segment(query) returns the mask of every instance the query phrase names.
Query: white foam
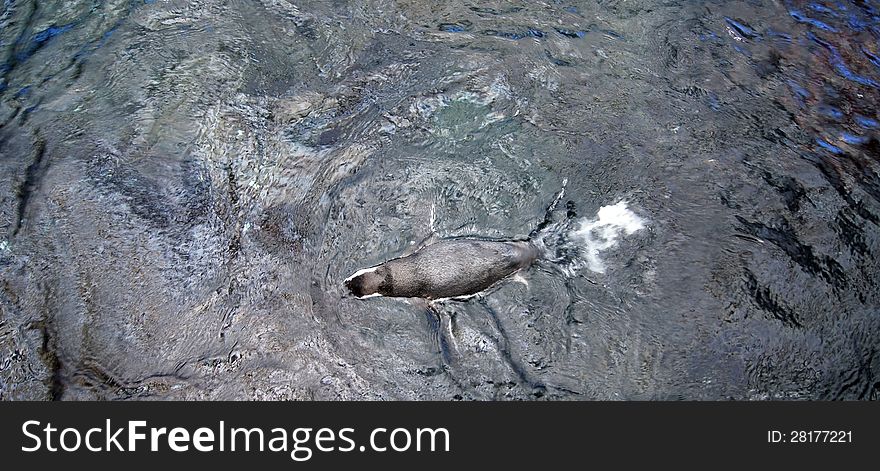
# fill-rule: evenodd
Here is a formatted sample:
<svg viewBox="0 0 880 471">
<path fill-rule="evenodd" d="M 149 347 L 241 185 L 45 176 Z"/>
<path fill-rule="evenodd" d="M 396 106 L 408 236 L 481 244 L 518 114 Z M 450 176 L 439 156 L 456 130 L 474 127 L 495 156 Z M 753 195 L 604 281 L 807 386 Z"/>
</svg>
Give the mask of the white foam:
<svg viewBox="0 0 880 471">
<path fill-rule="evenodd" d="M 570 233 L 570 239 L 580 245 L 583 250 L 582 255 L 589 269 L 595 272 L 604 273 L 606 266 L 600 257 L 600 253 L 615 246 L 623 235 L 631 235 L 645 227 L 645 221 L 629 209 L 625 200 L 616 204 L 601 207 L 595 219 L 582 221 L 578 227 Z"/>
<path fill-rule="evenodd" d="M 436 303 L 448 301 L 465 301 L 472 298 L 477 296 L 486 290 L 479 292 L 466 295 L 452 297 L 438 298 L 434 299 L 429 302 Z"/>
<path fill-rule="evenodd" d="M 378 269 L 380 265 L 379 265 L 371 267 L 360 269 L 353 274 L 347 278 L 342 281 L 347 282 L 363 274 L 372 272 Z"/>
</svg>

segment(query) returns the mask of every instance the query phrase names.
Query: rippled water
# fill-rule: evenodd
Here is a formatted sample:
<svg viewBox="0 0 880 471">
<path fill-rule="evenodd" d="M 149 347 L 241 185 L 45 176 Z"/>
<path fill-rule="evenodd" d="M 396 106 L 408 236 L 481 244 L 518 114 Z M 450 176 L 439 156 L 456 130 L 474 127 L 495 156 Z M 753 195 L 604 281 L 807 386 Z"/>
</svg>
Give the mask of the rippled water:
<svg viewBox="0 0 880 471">
<path fill-rule="evenodd" d="M 721 399 L 876 399 L 880 390 L 880 262 L 880 114 L 880 1 L 597 1 L 593 2 L 243 1 L 5 1 L 0 14 L 0 394 L 3 399 Z M 404 254 L 434 230 L 439 237 L 526 238 L 567 178 L 564 207 L 574 226 L 560 242 L 559 263 L 541 263 L 471 300 L 439 304 L 439 321 L 421 305 L 391 298 L 355 299 L 346 293 L 341 281 L 358 270 Z M 613 232 L 603 227 L 601 207 L 630 211 Z"/>
</svg>

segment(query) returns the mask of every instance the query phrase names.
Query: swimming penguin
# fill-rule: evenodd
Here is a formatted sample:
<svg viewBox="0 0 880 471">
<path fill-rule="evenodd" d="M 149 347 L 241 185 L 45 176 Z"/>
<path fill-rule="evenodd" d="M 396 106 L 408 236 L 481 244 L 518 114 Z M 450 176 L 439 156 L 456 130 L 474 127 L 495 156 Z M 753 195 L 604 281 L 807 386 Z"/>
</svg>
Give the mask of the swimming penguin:
<svg viewBox="0 0 880 471">
<path fill-rule="evenodd" d="M 426 245 L 409 255 L 391 260 L 377 266 L 359 270 L 343 281 L 346 287 L 357 298 L 367 298 L 376 296 L 422 298 L 432 301 L 444 299 L 467 297 L 489 288 L 497 282 L 528 267 L 541 256 L 539 232 L 552 223 L 551 214 L 564 193 L 564 181 L 562 190 L 548 209 L 544 221 L 532 232 L 527 240 L 490 240 L 471 238 L 453 238 Z"/>
<path fill-rule="evenodd" d="M 375 267 L 360 270 L 344 281 L 352 295 L 362 298 L 377 296 L 425 298 L 431 300 L 468 296 L 487 289 L 498 281 L 528 266 L 538 258 L 539 250 L 530 241 L 493 241 L 474 239 L 450 239 L 428 245 L 405 257 L 393 259 Z"/>
</svg>

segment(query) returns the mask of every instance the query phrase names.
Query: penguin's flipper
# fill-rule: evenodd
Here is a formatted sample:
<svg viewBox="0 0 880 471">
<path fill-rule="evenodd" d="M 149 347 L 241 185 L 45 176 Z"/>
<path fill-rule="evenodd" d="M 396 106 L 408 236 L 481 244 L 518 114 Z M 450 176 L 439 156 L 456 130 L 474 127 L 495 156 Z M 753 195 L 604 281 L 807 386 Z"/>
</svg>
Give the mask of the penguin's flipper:
<svg viewBox="0 0 880 471">
<path fill-rule="evenodd" d="M 419 308 L 424 309 L 425 317 L 428 327 L 431 347 L 434 353 L 438 355 L 441 362 L 446 365 L 451 365 L 455 363 L 457 345 L 453 333 L 453 320 L 448 316 L 443 314 L 441 310 L 438 302 L 425 300 L 420 298 L 411 298 L 411 303 Z"/>
</svg>

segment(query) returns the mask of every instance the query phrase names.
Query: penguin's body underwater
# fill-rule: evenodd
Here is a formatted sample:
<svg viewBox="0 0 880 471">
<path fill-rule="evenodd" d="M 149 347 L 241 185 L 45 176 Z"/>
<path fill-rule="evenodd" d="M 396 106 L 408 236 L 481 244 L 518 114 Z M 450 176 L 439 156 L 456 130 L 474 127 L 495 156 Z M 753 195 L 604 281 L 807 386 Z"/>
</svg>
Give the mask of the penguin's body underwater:
<svg viewBox="0 0 880 471">
<path fill-rule="evenodd" d="M 390 260 L 376 266 L 359 270 L 343 281 L 346 287 L 357 298 L 366 298 L 377 296 L 420 298 L 430 301 L 468 297 L 485 290 L 499 281 L 528 267 L 542 256 L 543 241 L 541 235 L 552 224 L 552 213 L 564 193 L 564 187 L 567 182 L 563 180 L 563 188 L 548 209 L 544 219 L 526 240 L 490 240 L 475 238 L 457 238 L 445 239 L 423 246 L 412 254 Z"/>
<path fill-rule="evenodd" d="M 485 290 L 497 282 L 527 267 L 538 258 L 539 250 L 530 241 L 493 241 L 474 239 L 449 239 L 428 245 L 407 256 L 390 260 L 380 265 L 359 271 L 344 281 L 352 295 L 362 298 L 377 296 L 424 298 L 430 300 L 464 297 Z"/>
</svg>

